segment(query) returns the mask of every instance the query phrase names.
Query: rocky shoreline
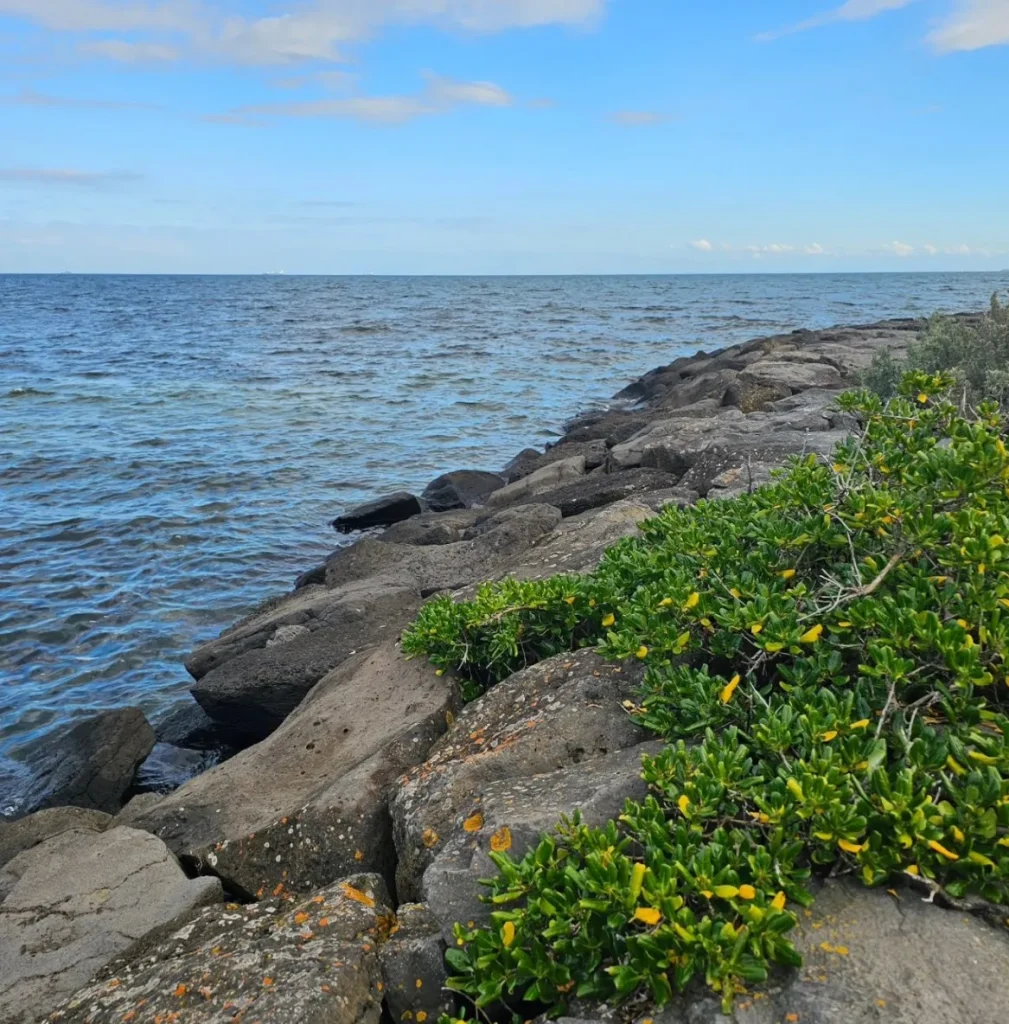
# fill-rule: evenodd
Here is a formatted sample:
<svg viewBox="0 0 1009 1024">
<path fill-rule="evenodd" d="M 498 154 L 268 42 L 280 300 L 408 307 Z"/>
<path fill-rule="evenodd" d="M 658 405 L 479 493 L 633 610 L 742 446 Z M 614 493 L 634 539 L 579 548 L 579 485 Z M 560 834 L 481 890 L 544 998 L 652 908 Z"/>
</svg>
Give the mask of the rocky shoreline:
<svg viewBox="0 0 1009 1024">
<path fill-rule="evenodd" d="M 675 360 L 622 389 L 612 410 L 580 416 L 548 451 L 524 450 L 500 473 L 461 471 L 440 476 L 420 495 L 397 493 L 340 516 L 337 531 L 368 531 L 299 578 L 292 593 L 270 599 L 187 659 L 196 702 L 153 727 L 128 708 L 71 731 L 38 766 L 26 818 L 0 825 L 0 1024 L 52 1021 L 326 1021 L 433 1020 L 450 1007 L 442 955 L 455 923 L 489 920 L 479 881 L 493 872 L 491 850 L 520 854 L 576 807 L 590 825 L 617 816 L 626 798 L 643 795 L 639 760 L 658 746 L 624 709 L 640 680 L 640 667 L 605 662 L 589 649 L 527 667 L 464 707 L 458 682 L 400 654 L 397 638 L 427 598 L 438 593 L 468 594 L 482 580 L 589 571 L 607 548 L 667 503 L 731 497 L 763 483 L 792 454 L 828 455 L 851 427 L 833 401 L 883 347 L 900 356 L 923 325 L 916 319 L 785 334 Z M 996 1024 L 1009 997 L 1009 939 L 975 920 L 924 905 L 910 893 L 887 894 L 831 881 L 796 936 L 808 966 L 735 1010 L 738 1021 L 967 1020 Z M 223 747 L 230 756 L 166 796 L 142 793 L 121 806 L 156 741 L 195 760 Z M 663 1024 L 721 1020 L 716 1003 L 701 992 L 652 1017 Z"/>
</svg>

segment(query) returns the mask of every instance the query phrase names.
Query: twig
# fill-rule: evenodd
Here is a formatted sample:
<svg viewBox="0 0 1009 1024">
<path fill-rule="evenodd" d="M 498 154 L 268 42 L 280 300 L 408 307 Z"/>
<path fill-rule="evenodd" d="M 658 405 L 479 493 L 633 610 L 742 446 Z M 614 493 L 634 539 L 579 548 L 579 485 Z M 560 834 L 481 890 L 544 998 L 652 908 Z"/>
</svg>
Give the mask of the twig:
<svg viewBox="0 0 1009 1024">
<path fill-rule="evenodd" d="M 969 896 L 962 898 L 953 897 L 936 882 L 921 875 L 916 876 L 905 873 L 905 878 L 912 889 L 929 893 L 923 902 L 937 904 L 948 909 L 956 910 L 974 915 L 997 927 L 1004 928 L 1009 917 L 1009 906 L 990 902 L 979 897 Z"/>
</svg>

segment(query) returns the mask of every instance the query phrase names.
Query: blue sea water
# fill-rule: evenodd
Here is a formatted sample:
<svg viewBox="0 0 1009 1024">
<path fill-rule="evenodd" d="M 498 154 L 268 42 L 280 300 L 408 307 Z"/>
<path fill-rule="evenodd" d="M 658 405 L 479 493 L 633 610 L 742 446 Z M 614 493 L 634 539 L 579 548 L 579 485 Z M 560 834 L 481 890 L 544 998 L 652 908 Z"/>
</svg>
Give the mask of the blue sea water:
<svg viewBox="0 0 1009 1024">
<path fill-rule="evenodd" d="M 602 403 L 633 377 L 679 355 L 781 331 L 982 307 L 993 291 L 1009 287 L 1007 274 L 794 275 L 510 278 L 0 276 L 0 809 L 16 802 L 19 752 L 74 718 L 105 708 L 137 703 L 152 716 L 186 692 L 183 656 L 340 543 L 328 522 L 344 508 L 393 488 L 419 489 L 436 474 L 455 467 L 498 468 L 523 447 L 546 443 L 579 409 Z"/>
</svg>

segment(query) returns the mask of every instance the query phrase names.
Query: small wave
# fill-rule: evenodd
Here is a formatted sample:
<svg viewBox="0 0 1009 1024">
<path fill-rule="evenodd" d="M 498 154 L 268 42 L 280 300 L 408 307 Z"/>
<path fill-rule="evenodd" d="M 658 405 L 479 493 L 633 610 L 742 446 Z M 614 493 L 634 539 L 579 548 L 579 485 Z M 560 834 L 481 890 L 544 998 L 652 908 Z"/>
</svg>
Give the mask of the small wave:
<svg viewBox="0 0 1009 1024">
<path fill-rule="evenodd" d="M 7 392 L 6 398 L 22 398 L 29 397 L 52 396 L 54 392 L 45 391 L 29 387 L 15 387 Z"/>
</svg>

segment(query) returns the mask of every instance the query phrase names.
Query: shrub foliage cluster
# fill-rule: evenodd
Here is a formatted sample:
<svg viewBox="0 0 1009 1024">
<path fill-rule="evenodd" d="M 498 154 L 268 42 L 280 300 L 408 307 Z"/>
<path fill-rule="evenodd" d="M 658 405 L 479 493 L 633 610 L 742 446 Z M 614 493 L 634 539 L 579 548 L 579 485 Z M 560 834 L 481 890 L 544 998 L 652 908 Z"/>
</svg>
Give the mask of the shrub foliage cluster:
<svg viewBox="0 0 1009 1024">
<path fill-rule="evenodd" d="M 1002 306 L 995 293 L 991 300 L 989 311 L 979 318 L 970 320 L 937 314 L 932 317 L 918 339 L 909 345 L 906 360 L 896 359 L 889 350 L 879 350 L 874 355 L 871 367 L 863 375 L 863 384 L 885 399 L 896 394 L 903 374 L 916 369 L 931 374 L 942 372 L 951 374 L 968 401 L 993 400 L 1005 404 L 1009 398 L 1009 308 Z"/>
<path fill-rule="evenodd" d="M 481 1007 L 530 1000 L 560 1013 L 572 997 L 615 1000 L 645 994 L 660 1005 L 699 975 L 729 1004 L 743 986 L 765 980 L 770 965 L 800 962 L 788 934 L 797 921 L 791 907 L 810 903 L 811 874 L 849 871 L 871 886 L 905 875 L 949 901 L 989 908 L 993 920 L 1009 916 L 1009 675 L 1009 458 L 998 408 L 986 404 L 968 418 L 949 397 L 956 381 L 944 374 L 911 373 L 888 403 L 866 390 L 838 400 L 865 428 L 837 448 L 831 462 L 797 458 L 771 485 L 733 500 L 665 510 L 642 526 L 642 536 L 617 543 L 593 574 L 487 585 L 467 604 L 440 597 L 427 605 L 404 638 L 405 649 L 470 678 L 471 696 L 526 664 L 579 645 L 595 644 L 612 659 L 639 658 L 648 665 L 642 692 L 629 712 L 668 742 L 663 753 L 643 763 L 650 794 L 602 829 L 569 819 L 520 860 L 494 853 L 499 874 L 488 883 L 494 921 L 489 928 L 457 929 L 458 947 L 449 951 L 453 986 Z"/>
</svg>

